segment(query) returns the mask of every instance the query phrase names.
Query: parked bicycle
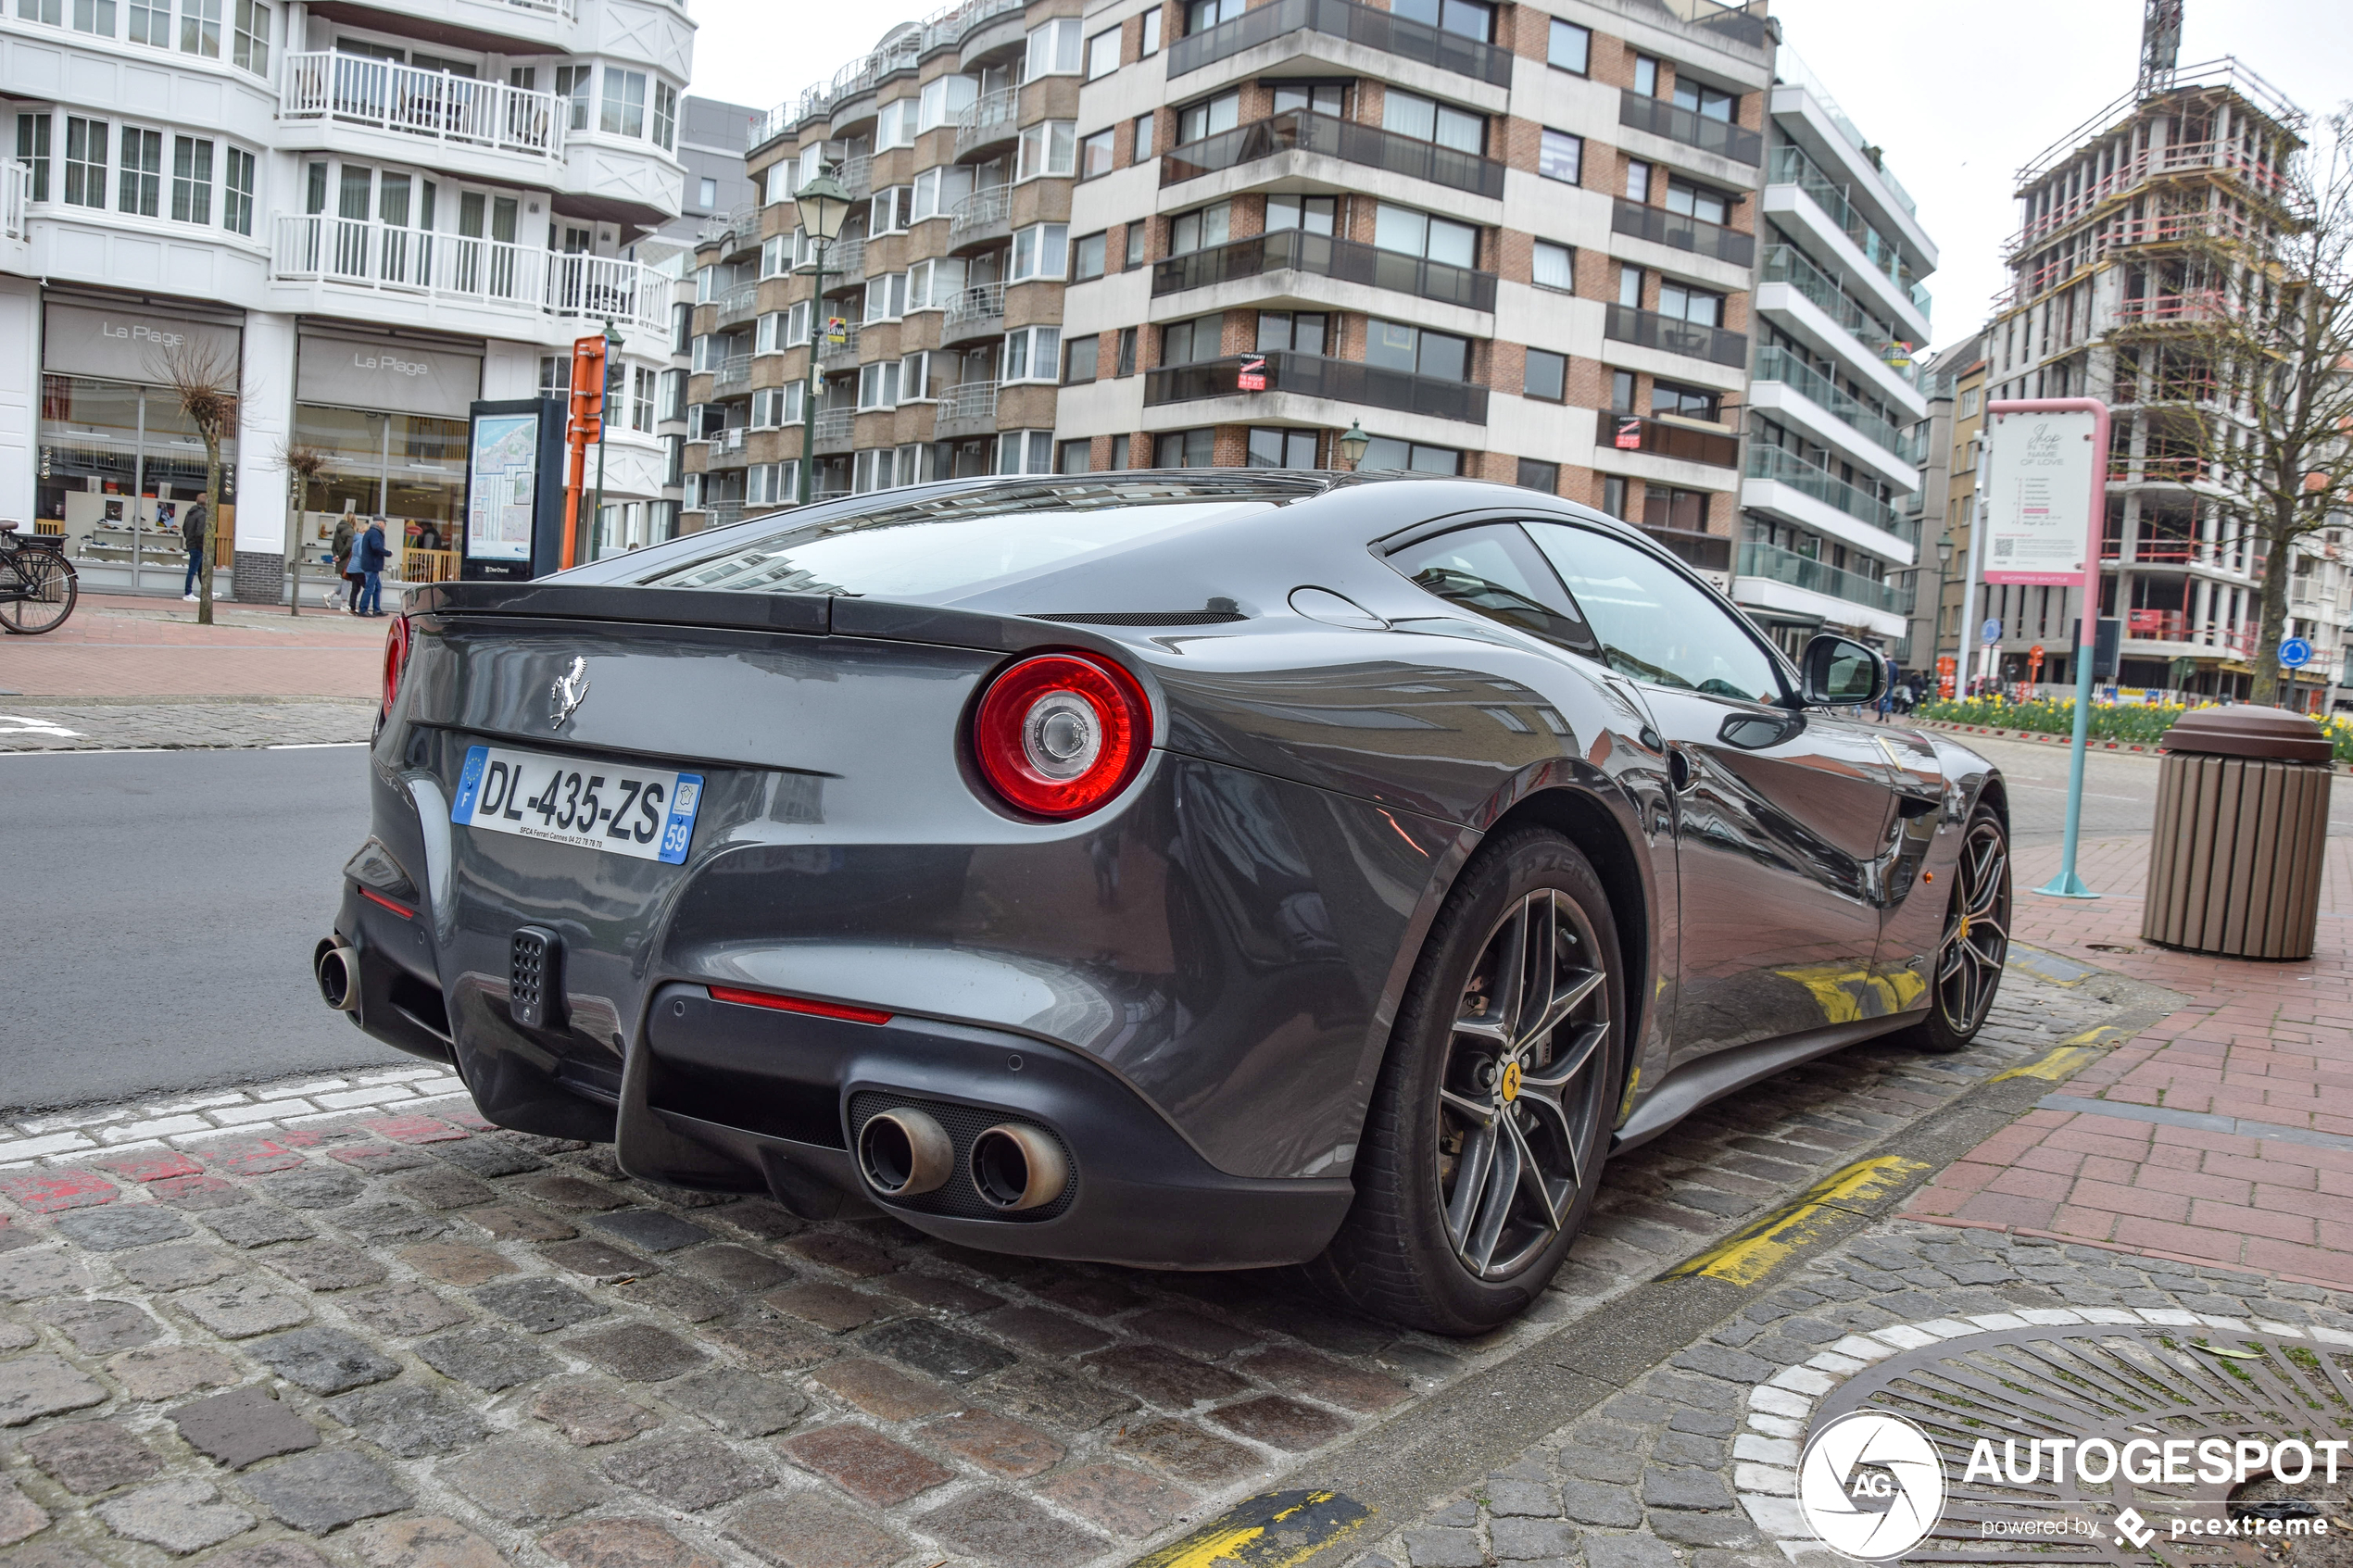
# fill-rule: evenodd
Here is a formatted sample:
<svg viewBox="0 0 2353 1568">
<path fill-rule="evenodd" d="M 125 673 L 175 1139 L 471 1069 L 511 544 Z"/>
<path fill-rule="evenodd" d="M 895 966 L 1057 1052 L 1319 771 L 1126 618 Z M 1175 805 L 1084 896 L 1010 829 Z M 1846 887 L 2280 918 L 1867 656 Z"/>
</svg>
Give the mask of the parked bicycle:
<svg viewBox="0 0 2353 1568">
<path fill-rule="evenodd" d="M 55 630 L 70 616 L 78 598 L 77 573 L 64 554 L 65 539 L 60 535 L 23 534 L 15 521 L 0 521 L 0 630 L 18 634 L 39 634 Z"/>
</svg>

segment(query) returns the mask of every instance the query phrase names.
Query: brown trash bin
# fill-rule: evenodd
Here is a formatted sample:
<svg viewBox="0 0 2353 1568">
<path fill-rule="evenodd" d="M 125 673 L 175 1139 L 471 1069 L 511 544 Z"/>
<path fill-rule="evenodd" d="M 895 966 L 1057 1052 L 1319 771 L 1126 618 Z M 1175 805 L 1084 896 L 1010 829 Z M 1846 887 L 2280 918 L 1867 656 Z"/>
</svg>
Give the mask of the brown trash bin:
<svg viewBox="0 0 2353 1568">
<path fill-rule="evenodd" d="M 2244 706 L 2198 709 L 2184 714 L 2165 734 L 2142 931 L 2146 941 L 2212 954 L 2270 960 L 2306 960 L 2314 949 L 2333 778 L 2332 742 L 2312 720 L 2275 708 Z"/>
</svg>

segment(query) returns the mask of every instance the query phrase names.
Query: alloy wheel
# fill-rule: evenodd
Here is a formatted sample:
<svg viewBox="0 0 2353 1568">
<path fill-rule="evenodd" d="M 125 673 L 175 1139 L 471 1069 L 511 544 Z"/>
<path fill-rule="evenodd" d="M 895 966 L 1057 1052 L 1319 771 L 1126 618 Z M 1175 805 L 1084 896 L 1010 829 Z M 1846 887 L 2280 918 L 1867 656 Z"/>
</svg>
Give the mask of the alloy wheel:
<svg viewBox="0 0 2353 1568">
<path fill-rule="evenodd" d="M 1440 1148 L 1437 1175 L 1447 1238 L 1463 1268 L 1483 1282 L 1508 1279 L 1540 1257 L 1581 1208 L 1586 1186 L 1599 1177 L 1604 1051 L 1612 1022 L 1602 951 L 1579 907 L 1560 892 L 1541 888 L 1516 902 L 1484 941 L 1452 1023 L 1439 1091 Z"/>
<path fill-rule="evenodd" d="M 1989 1010 L 2006 962 L 2011 892 L 2007 844 L 1999 824 L 1982 816 L 1967 830 L 1957 867 L 1956 885 L 1940 946 L 1936 968 L 1936 1003 L 1948 1028 L 1964 1039 L 1975 1032 Z"/>
</svg>

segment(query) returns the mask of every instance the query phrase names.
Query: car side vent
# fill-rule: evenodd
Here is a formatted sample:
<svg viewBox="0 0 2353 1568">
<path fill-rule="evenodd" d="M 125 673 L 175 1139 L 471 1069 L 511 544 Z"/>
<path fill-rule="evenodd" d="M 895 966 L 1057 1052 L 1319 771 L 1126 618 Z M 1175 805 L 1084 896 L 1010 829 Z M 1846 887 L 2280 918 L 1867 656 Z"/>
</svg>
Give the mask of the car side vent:
<svg viewBox="0 0 2353 1568">
<path fill-rule="evenodd" d="M 1201 609 L 1155 611 L 1033 612 L 1028 618 L 1057 622 L 1144 627 L 1158 626 L 1180 626 L 1231 623 L 1248 619 L 1230 598 L 1214 598 Z"/>
<path fill-rule="evenodd" d="M 516 928 L 510 942 L 510 1010 L 515 1023 L 525 1028 L 558 1028 L 560 1007 L 560 940 L 554 933 L 535 925 Z"/>
</svg>

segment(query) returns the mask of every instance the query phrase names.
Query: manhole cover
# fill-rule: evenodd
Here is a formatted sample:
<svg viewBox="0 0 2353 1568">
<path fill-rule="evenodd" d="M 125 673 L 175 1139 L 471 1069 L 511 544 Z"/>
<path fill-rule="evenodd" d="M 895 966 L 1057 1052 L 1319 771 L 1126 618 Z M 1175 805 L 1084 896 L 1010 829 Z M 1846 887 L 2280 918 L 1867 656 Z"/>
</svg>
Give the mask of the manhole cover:
<svg viewBox="0 0 2353 1568">
<path fill-rule="evenodd" d="M 1949 1488 L 1941 1524 L 1904 1557 L 1908 1562 L 2274 1562 L 2310 1568 L 2353 1563 L 2353 1348 L 2284 1336 L 2207 1326 L 2127 1328 L 2096 1324 L 1995 1330 L 1919 1347 L 1858 1372 L 1826 1396 L 1814 1412 L 1813 1430 L 1849 1411 L 1881 1409 L 1908 1418 L 1937 1442 Z"/>
</svg>

